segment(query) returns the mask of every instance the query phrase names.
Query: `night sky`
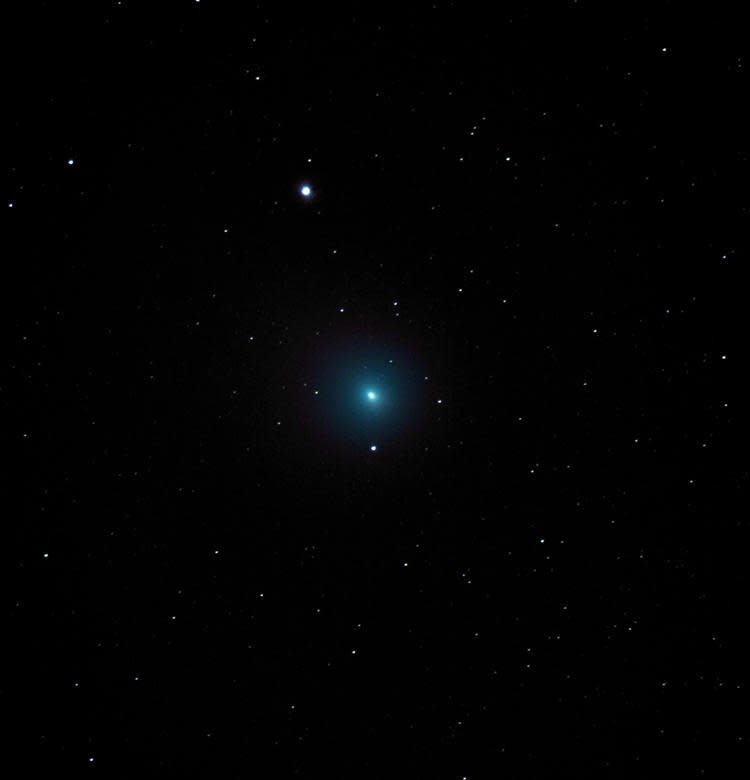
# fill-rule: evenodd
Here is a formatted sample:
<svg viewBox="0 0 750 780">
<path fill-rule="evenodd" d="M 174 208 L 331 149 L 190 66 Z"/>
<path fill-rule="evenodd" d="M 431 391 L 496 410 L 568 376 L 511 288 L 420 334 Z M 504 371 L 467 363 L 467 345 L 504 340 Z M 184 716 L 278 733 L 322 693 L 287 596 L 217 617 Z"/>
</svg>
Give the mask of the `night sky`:
<svg viewBox="0 0 750 780">
<path fill-rule="evenodd" d="M 748 762 L 747 519 L 747 251 L 750 208 L 750 60 L 746 29 L 728 3 L 695 10 L 676 2 L 506 2 L 484 10 L 459 2 L 333 5 L 219 1 L 30 2 L 5 16 L 6 219 L 1 294 L 6 344 L 0 391 L 5 448 L 3 636 L 12 658 L 3 665 L 0 700 L 13 722 L 3 760 L 23 759 L 25 776 L 129 778 L 623 778 L 740 776 Z"/>
</svg>

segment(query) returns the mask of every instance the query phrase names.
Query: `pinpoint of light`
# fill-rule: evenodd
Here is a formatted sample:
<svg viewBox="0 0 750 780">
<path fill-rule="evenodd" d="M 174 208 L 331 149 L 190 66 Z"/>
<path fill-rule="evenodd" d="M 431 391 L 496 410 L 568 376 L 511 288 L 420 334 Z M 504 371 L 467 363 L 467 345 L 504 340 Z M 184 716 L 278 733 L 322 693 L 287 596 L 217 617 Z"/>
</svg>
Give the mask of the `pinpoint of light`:
<svg viewBox="0 0 750 780">
<path fill-rule="evenodd" d="M 375 445 L 371 445 L 370 447 L 370 451 L 375 452 L 377 450 L 377 446 Z"/>
<path fill-rule="evenodd" d="M 305 197 L 309 197 L 311 194 L 311 190 L 310 186 L 306 185 L 303 185 L 300 189 L 300 193 Z"/>
<path fill-rule="evenodd" d="M 67 163 L 69 166 L 73 166 L 74 165 L 74 161 L 73 159 L 69 159 L 68 158 Z"/>
<path fill-rule="evenodd" d="M 367 394 L 368 399 L 370 400 L 374 400 L 376 399 L 376 395 L 373 391 L 369 391 Z"/>
</svg>

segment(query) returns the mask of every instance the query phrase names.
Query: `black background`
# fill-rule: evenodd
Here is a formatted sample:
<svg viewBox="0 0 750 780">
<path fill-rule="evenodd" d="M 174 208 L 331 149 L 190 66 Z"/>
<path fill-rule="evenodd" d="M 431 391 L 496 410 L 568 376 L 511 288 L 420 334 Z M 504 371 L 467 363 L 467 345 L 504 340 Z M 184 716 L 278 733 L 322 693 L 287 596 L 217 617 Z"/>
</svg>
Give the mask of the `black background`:
<svg viewBox="0 0 750 780">
<path fill-rule="evenodd" d="M 215 2 L 123 3 L 26 3 L 5 19 L 6 217 L 2 302 L 9 348 L 0 390 L 7 450 L 5 630 L 13 654 L 0 689 L 17 727 L 9 734 L 27 770 L 120 777 L 591 777 L 714 776 L 747 763 L 747 721 L 734 714 L 746 701 L 746 381 L 744 368 L 748 194 L 747 43 L 729 3 L 693 13 L 678 3 L 511 2 L 485 10 L 454 2 L 415 3 L 399 8 Z M 373 454 L 313 425 L 314 388 L 333 349 L 353 338 L 410 355 L 429 375 L 406 432 Z"/>
</svg>

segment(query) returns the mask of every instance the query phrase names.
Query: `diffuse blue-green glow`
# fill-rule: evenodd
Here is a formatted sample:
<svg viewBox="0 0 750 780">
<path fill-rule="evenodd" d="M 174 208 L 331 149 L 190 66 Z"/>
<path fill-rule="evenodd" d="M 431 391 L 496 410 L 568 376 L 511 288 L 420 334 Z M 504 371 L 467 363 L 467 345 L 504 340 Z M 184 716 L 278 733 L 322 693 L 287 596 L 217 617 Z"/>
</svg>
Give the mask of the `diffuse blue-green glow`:
<svg viewBox="0 0 750 780">
<path fill-rule="evenodd" d="M 346 447 L 355 445 L 355 449 L 373 455 L 390 451 L 395 442 L 404 441 L 415 432 L 416 427 L 424 419 L 423 376 L 428 373 L 419 356 L 399 343 L 380 346 L 368 337 L 342 338 L 314 355 L 314 361 L 308 374 L 309 384 L 319 390 L 314 406 L 310 406 L 310 421 L 317 433 L 324 436 L 332 443 Z"/>
</svg>

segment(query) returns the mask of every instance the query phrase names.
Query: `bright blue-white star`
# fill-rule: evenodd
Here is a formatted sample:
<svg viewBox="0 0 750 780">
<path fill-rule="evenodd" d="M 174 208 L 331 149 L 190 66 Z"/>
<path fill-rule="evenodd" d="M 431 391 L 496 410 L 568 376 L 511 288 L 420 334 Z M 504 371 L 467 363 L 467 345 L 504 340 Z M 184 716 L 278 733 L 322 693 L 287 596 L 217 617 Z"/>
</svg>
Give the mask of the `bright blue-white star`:
<svg viewBox="0 0 750 780">
<path fill-rule="evenodd" d="M 377 400 L 377 394 L 373 391 L 369 391 L 368 390 L 367 395 L 368 400 L 373 401 Z"/>
<path fill-rule="evenodd" d="M 300 192 L 302 196 L 307 198 L 311 196 L 312 192 L 311 187 L 308 185 L 304 185 L 300 188 Z"/>
<path fill-rule="evenodd" d="M 373 445 L 370 446 L 370 450 L 373 452 L 377 450 L 377 446 L 373 444 Z"/>
</svg>

